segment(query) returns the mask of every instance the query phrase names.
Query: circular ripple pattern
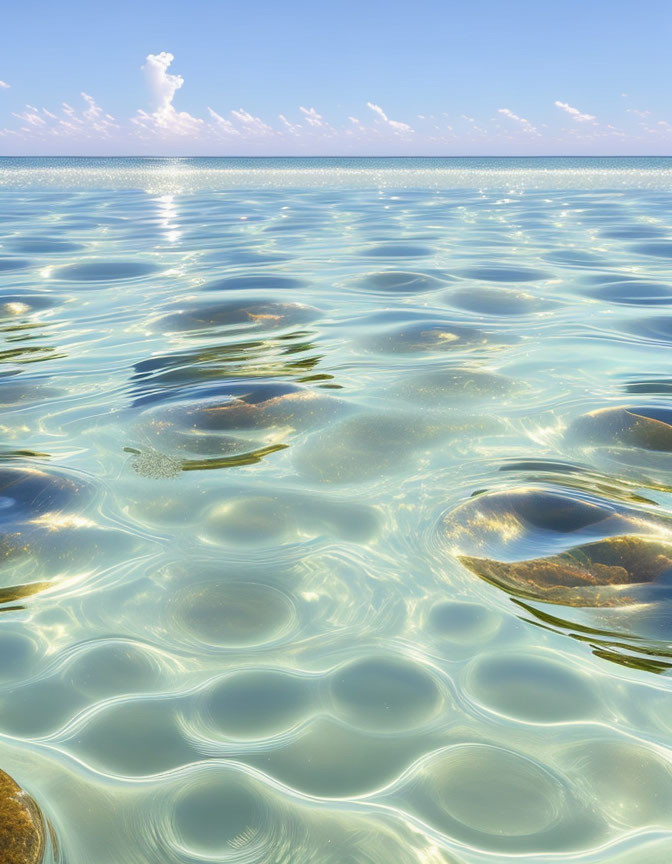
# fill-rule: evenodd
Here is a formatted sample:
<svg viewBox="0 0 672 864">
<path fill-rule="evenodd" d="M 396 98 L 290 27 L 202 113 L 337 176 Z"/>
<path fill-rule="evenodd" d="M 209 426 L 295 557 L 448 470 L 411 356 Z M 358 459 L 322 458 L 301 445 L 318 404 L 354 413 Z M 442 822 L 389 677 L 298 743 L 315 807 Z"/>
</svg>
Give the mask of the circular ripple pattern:
<svg viewBox="0 0 672 864">
<path fill-rule="evenodd" d="M 245 647 L 258 645 L 276 640 L 289 629 L 294 619 L 295 613 L 290 599 L 273 587 L 256 583 L 205 583 L 184 590 L 171 601 L 173 616 L 188 636 L 209 645 L 232 647 Z"/>
<path fill-rule="evenodd" d="M 2 164 L 0 339 L 0 768 L 40 803 L 43 864 L 232 862 L 266 864 L 495 864 L 515 858 L 583 864 L 668 864 L 672 842 L 671 632 L 672 608 L 672 397 L 669 253 L 672 234 L 670 168 L 656 160 L 412 163 L 120 159 Z M 10 782 L 8 807 L 30 827 L 28 798 Z"/>
</svg>

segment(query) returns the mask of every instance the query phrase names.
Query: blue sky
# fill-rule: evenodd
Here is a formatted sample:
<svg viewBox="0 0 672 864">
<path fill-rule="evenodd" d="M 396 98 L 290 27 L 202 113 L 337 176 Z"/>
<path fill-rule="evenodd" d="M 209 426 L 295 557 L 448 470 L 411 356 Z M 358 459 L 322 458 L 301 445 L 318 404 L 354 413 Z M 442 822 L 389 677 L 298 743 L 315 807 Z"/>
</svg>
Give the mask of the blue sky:
<svg viewBox="0 0 672 864">
<path fill-rule="evenodd" d="M 403 0 L 344 0 L 320 3 L 301 0 L 193 0 L 189 3 L 117 0 L 113 3 L 22 1 L 6 5 L 0 39 L 0 154 L 362 155 L 595 154 L 672 154 L 672 38 L 671 0 L 508 0 Z"/>
</svg>

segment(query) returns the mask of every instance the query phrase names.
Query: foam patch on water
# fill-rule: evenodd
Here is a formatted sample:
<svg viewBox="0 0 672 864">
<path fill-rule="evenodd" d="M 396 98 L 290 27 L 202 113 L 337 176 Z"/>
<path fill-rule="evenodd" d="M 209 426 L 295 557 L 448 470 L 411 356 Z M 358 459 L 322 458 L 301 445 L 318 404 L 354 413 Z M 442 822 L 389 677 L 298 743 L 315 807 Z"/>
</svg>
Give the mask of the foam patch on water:
<svg viewBox="0 0 672 864">
<path fill-rule="evenodd" d="M 177 460 L 172 458 L 153 449 L 149 449 L 138 453 L 134 457 L 132 464 L 136 473 L 143 477 L 154 479 L 165 479 L 177 476 L 181 473 L 182 469 L 181 463 Z"/>
</svg>

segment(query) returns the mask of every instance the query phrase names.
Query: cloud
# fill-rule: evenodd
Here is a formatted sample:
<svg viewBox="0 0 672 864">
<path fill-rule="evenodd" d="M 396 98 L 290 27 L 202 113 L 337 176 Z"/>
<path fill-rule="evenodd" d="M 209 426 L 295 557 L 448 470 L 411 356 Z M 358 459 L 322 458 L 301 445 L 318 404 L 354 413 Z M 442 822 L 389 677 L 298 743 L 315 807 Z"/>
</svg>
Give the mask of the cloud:
<svg viewBox="0 0 672 864">
<path fill-rule="evenodd" d="M 275 130 L 259 118 L 252 115 L 241 107 L 240 109 L 231 111 L 231 114 L 234 118 L 241 126 L 244 132 L 248 134 L 266 136 L 275 134 Z"/>
<path fill-rule="evenodd" d="M 82 111 L 63 101 L 59 115 L 45 108 L 39 109 L 32 105 L 26 105 L 24 112 L 12 114 L 24 124 L 18 131 L 25 138 L 75 137 L 83 139 L 102 138 L 109 138 L 113 130 L 120 128 L 114 118 L 100 107 L 92 96 L 82 92 L 81 96 L 86 106 Z M 3 130 L 7 134 L 12 130 Z"/>
<path fill-rule="evenodd" d="M 532 133 L 537 133 L 536 129 L 528 120 L 517 115 L 508 108 L 500 108 L 497 112 L 522 125 L 525 130 Z"/>
<path fill-rule="evenodd" d="M 302 128 L 300 124 L 294 124 L 290 122 L 284 114 L 279 114 L 278 116 L 284 127 L 288 133 L 295 136 L 300 134 Z"/>
<path fill-rule="evenodd" d="M 4 81 L 2 80 L 0 80 L 0 89 L 9 89 L 10 87 L 10 85 Z"/>
<path fill-rule="evenodd" d="M 208 107 L 209 115 L 213 122 L 213 124 L 216 130 L 227 135 L 236 136 L 240 136 L 240 133 L 231 122 L 217 113 L 212 108 Z"/>
<path fill-rule="evenodd" d="M 184 77 L 168 72 L 175 58 L 172 54 L 164 51 L 157 54 L 148 54 L 143 68 L 153 99 L 153 111 L 150 113 L 140 109 L 131 121 L 140 131 L 141 135 L 151 134 L 163 137 L 186 137 L 194 139 L 206 137 L 254 137 L 275 135 L 275 130 L 259 118 L 254 116 L 242 108 L 230 112 L 230 117 L 226 117 L 208 106 L 208 120 L 194 116 L 187 112 L 177 110 L 173 103 L 178 90 L 184 86 Z"/>
<path fill-rule="evenodd" d="M 415 132 L 410 125 L 402 122 L 389 119 L 381 107 L 371 102 L 367 102 L 367 107 L 371 109 L 378 117 L 397 134 L 412 134 Z"/>
<path fill-rule="evenodd" d="M 200 116 L 180 110 L 174 105 L 185 85 L 182 75 L 172 73 L 173 55 L 166 51 L 147 55 L 142 69 L 150 92 L 147 106 L 118 122 L 87 92 L 81 91 L 81 104 L 78 98 L 50 110 L 30 104 L 13 114 L 12 128 L 0 129 L 0 136 L 11 141 L 10 149 L 19 152 L 116 152 L 271 153 L 405 152 L 411 148 L 418 153 L 438 152 L 437 141 L 466 152 L 476 143 L 497 152 L 530 152 L 542 143 L 548 148 L 568 142 L 625 141 L 626 132 L 609 124 L 607 115 L 597 119 L 564 102 L 556 101 L 555 106 L 570 116 L 572 123 L 566 123 L 556 136 L 541 122 L 535 125 L 506 106 L 498 109 L 487 125 L 463 113 L 455 124 L 456 132 L 447 124 L 451 118 L 444 112 L 412 114 L 417 131 L 407 122 L 391 119 L 381 106 L 369 101 L 364 116 L 345 115 L 334 126 L 313 106 L 301 105 L 292 113 L 274 113 L 275 119 L 269 123 L 244 108 L 204 108 Z M 630 126 L 637 129 L 636 135 L 628 134 L 629 143 L 668 142 L 672 125 L 629 103 L 619 110 L 631 114 Z M 0 82 L 0 89 L 8 89 L 6 82 Z"/>
<path fill-rule="evenodd" d="M 39 126 L 45 126 L 46 124 L 44 117 L 40 116 L 39 109 L 30 105 L 26 105 L 26 110 L 22 113 L 11 112 L 13 116 L 27 124 L 34 127 Z"/>
<path fill-rule="evenodd" d="M 511 119 L 526 125 L 530 122 L 525 119 L 520 117 L 507 108 L 499 108 L 498 112 Z"/>
<path fill-rule="evenodd" d="M 569 114 L 577 122 L 588 122 L 596 120 L 595 116 L 583 113 L 578 109 L 573 107 L 568 104 L 555 100 L 554 105 Z"/>
<path fill-rule="evenodd" d="M 82 114 L 84 122 L 89 124 L 92 129 L 107 136 L 112 130 L 118 128 L 118 125 L 113 117 L 105 112 L 96 102 L 94 98 L 86 93 L 82 91 L 81 96 L 87 105 L 87 109 Z"/>
<path fill-rule="evenodd" d="M 651 111 L 646 109 L 627 108 L 626 111 L 637 116 L 641 118 L 645 118 L 651 116 Z"/>
<path fill-rule="evenodd" d="M 145 72 L 148 83 L 154 95 L 157 110 L 170 106 L 177 90 L 183 86 L 185 80 L 179 75 L 171 74 L 167 71 L 174 59 L 174 55 L 168 52 L 162 52 L 156 55 L 151 54 L 147 55 L 145 64 L 142 68 Z"/>
<path fill-rule="evenodd" d="M 322 115 L 318 114 L 316 110 L 312 106 L 309 110 L 302 106 L 300 106 L 300 110 L 306 117 L 306 121 L 310 126 L 317 127 L 322 127 L 324 123 Z"/>
<path fill-rule="evenodd" d="M 176 93 L 184 84 L 182 76 L 169 73 L 168 70 L 174 58 L 170 52 L 147 55 L 143 69 L 153 97 L 154 109 L 151 114 L 141 109 L 131 121 L 143 132 L 152 132 L 156 134 L 185 136 L 197 134 L 203 123 L 202 119 L 194 117 L 187 112 L 178 112 L 172 104 Z"/>
</svg>

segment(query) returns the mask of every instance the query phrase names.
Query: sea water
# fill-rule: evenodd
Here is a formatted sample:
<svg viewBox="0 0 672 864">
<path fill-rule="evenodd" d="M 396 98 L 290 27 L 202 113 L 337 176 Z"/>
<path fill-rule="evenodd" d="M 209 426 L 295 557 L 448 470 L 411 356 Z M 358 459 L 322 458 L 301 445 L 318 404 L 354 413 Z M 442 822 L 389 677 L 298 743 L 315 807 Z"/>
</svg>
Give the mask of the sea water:
<svg viewBox="0 0 672 864">
<path fill-rule="evenodd" d="M 672 159 L 0 159 L 0 526 L 0 766 L 34 797 L 52 828 L 46 860 L 74 864 L 216 861 L 275 864 L 467 864 L 513 860 L 664 864 L 672 859 L 672 456 Z"/>
</svg>

